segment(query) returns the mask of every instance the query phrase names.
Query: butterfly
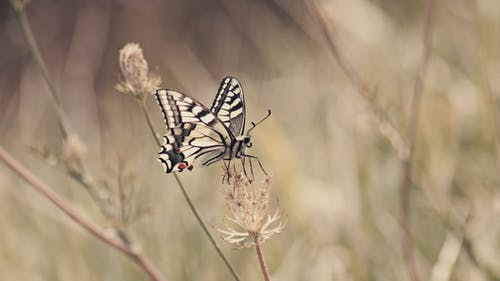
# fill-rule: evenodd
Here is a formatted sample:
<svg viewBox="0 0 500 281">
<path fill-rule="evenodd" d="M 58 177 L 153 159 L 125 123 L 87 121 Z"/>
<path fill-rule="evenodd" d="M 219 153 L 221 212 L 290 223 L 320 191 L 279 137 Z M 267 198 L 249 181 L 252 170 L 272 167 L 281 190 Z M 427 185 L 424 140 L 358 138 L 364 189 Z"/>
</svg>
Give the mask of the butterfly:
<svg viewBox="0 0 500 281">
<path fill-rule="evenodd" d="M 233 77 L 226 77 L 222 80 L 210 110 L 195 99 L 177 91 L 165 89 L 156 90 L 155 96 L 162 112 L 167 130 L 159 155 L 159 160 L 163 165 L 167 174 L 175 171 L 192 170 L 194 162 L 199 160 L 204 167 L 221 160 L 230 160 L 237 158 L 249 157 L 257 160 L 263 171 L 267 174 L 256 156 L 245 154 L 245 149 L 252 146 L 250 131 L 272 114 L 269 109 L 266 116 L 256 124 L 252 122 L 252 126 L 245 134 L 246 107 L 242 87 L 238 80 Z"/>
</svg>

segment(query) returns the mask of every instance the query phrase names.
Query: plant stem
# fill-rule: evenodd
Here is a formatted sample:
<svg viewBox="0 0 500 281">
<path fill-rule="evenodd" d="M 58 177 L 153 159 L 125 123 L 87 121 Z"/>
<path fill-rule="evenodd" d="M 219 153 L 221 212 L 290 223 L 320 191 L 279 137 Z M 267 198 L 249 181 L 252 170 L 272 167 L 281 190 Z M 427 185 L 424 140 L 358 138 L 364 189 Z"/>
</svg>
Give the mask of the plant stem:
<svg viewBox="0 0 500 281">
<path fill-rule="evenodd" d="M 402 245 L 404 257 L 411 280 L 416 281 L 420 280 L 415 262 L 414 251 L 414 247 L 411 235 L 411 188 L 412 180 L 411 176 L 415 151 L 417 131 L 420 111 L 421 99 L 424 86 L 424 80 L 430 57 L 430 51 L 432 43 L 432 32 L 433 22 L 434 0 L 428 0 L 427 9 L 423 39 L 423 52 L 414 86 L 414 90 L 410 110 L 408 133 L 409 145 L 409 156 L 403 163 L 403 176 L 401 186 L 401 206 L 402 226 L 403 230 L 402 237 Z"/>
<path fill-rule="evenodd" d="M 263 275 L 265 281 L 270 281 L 270 278 L 264 258 L 260 242 L 259 241 L 258 237 L 256 237 L 255 236 L 254 241 L 256 252 L 257 257 L 261 271 Z"/>
<path fill-rule="evenodd" d="M 24 6 L 20 6 L 16 5 L 15 0 L 11 0 L 11 4 L 14 8 L 22 31 L 25 39 L 38 67 L 47 86 L 49 90 L 49 98 L 57 115 L 59 124 L 62 132 L 66 139 L 73 131 L 66 115 L 60 106 L 60 102 L 58 93 L 55 86 L 52 83 L 50 79 L 49 74 L 47 67 L 39 50 L 39 48 L 30 26 L 29 20 L 26 15 L 24 11 Z"/>
<path fill-rule="evenodd" d="M 96 226 L 85 220 L 68 204 L 61 199 L 49 188 L 45 186 L 32 175 L 11 157 L 0 146 L 1 158 L 13 169 L 18 168 L 14 171 L 21 175 L 41 193 L 61 209 L 74 220 L 87 230 L 102 240 L 125 253 L 137 263 L 147 274 L 154 281 L 160 281 L 164 280 L 160 273 L 149 259 L 133 249 L 132 244 L 127 236 L 122 236 L 122 240 L 113 239 L 107 239 L 103 231 Z M 67 140 L 72 135 L 76 136 L 66 115 L 60 104 L 59 93 L 49 77 L 49 73 L 31 28 L 29 20 L 24 10 L 26 3 L 22 3 L 21 1 L 11 0 L 11 4 L 15 11 L 24 37 L 37 65 L 48 88 L 49 99 L 56 114 L 59 125 L 63 135 L 63 139 Z M 107 204 L 106 200 L 99 195 L 97 187 L 91 175 L 83 158 L 78 158 L 78 169 L 72 169 L 68 167 L 68 174 L 85 188 L 97 205 L 104 216 L 109 219 L 113 219 L 113 213 Z"/>
<path fill-rule="evenodd" d="M 206 226 L 189 196 L 186 190 L 177 173 L 173 172 L 174 177 L 190 209 L 201 227 L 222 260 L 231 273 L 235 280 L 240 281 L 240 279 L 235 270 L 226 257 L 211 234 Z M 146 106 L 145 100 L 142 100 L 141 104 L 148 126 L 158 146 L 162 146 L 158 137 L 159 136 L 156 132 L 152 123 L 152 120 Z"/>
<path fill-rule="evenodd" d="M 135 249 L 136 247 L 130 244 L 126 244 L 121 240 L 109 235 L 107 232 L 83 217 L 79 212 L 55 193 L 53 189 L 43 183 L 0 146 L 0 159 L 13 171 L 29 184 L 38 192 L 50 201 L 74 221 L 90 233 L 102 241 L 125 254 L 135 262 L 149 277 L 152 281 L 165 281 L 161 274 L 148 258 Z"/>
<path fill-rule="evenodd" d="M 389 115 L 380 105 L 376 103 L 376 89 L 371 90 L 366 82 L 362 79 L 360 74 L 355 69 L 345 58 L 338 47 L 334 38 L 331 34 L 329 26 L 331 26 L 317 5 L 315 0 L 304 0 L 310 14 L 317 22 L 325 39 L 330 53 L 352 85 L 357 88 L 357 92 L 365 101 L 377 120 L 377 123 L 385 125 L 393 134 L 392 138 L 396 138 L 396 141 L 389 139 L 390 143 L 397 152 L 400 157 L 403 155 L 407 155 L 407 146 L 402 135 Z"/>
<path fill-rule="evenodd" d="M 37 43 L 31 28 L 29 20 L 24 10 L 25 6 L 16 2 L 15 0 L 11 0 L 11 4 L 15 11 L 23 34 L 28 46 L 41 73 L 47 87 L 49 91 L 47 92 L 49 99 L 56 114 L 59 125 L 63 134 L 63 139 L 67 139 L 70 135 L 74 133 L 68 118 L 60 104 L 59 94 L 55 86 L 50 79 L 48 70 Z M 92 177 L 89 172 L 86 164 L 81 157 L 78 161 L 78 169 L 68 169 L 68 174 L 83 186 L 84 186 L 104 216 L 108 218 L 113 218 L 113 215 L 106 203 L 100 196 L 98 192 Z"/>
<path fill-rule="evenodd" d="M 146 98 L 139 103 L 141 103 L 141 107 L 145 116 L 148 126 L 151 132 L 158 147 L 162 146 L 161 145 L 161 143 L 159 139 L 159 136 L 153 126 L 151 117 L 147 109 L 146 102 Z"/>
</svg>

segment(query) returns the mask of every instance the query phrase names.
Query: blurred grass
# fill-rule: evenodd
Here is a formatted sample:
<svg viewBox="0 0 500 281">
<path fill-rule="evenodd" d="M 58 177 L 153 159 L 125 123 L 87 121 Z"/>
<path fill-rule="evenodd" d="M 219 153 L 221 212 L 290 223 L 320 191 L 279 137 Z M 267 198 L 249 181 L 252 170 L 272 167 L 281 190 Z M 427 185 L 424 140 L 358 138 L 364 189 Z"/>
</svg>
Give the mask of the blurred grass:
<svg viewBox="0 0 500 281">
<path fill-rule="evenodd" d="M 333 60 L 316 22 L 309 16 L 304 4 L 298 1 L 189 1 L 179 2 L 87 1 L 36 1 L 28 6 L 28 15 L 52 77 L 62 94 L 61 99 L 72 123 L 89 148 L 88 160 L 93 174 L 115 186 L 118 160 L 136 174 L 133 204 L 138 208 L 152 205 L 156 211 L 131 224 L 130 231 L 169 280 L 230 280 L 230 275 L 200 231 L 179 192 L 172 177 L 165 175 L 155 159 L 157 151 L 141 112 L 133 100 L 113 91 L 118 77 L 118 49 L 127 42 L 140 42 L 150 66 L 158 69 L 167 88 L 179 90 L 210 105 L 221 77 L 234 74 L 242 82 L 247 103 L 248 120 L 256 120 L 270 107 L 274 115 L 254 132 L 254 151 L 273 175 L 273 192 L 288 217 L 288 229 L 263 245 L 274 280 L 409 280 L 402 257 L 399 200 L 401 160 L 366 103 Z M 437 1 L 431 60 L 426 78 L 413 175 L 413 230 L 418 270 L 423 280 L 430 280 L 448 233 L 463 242 L 449 280 L 499 280 L 499 179 L 498 126 L 500 4 L 493 0 Z M 6 169 L 0 167 L 0 280 L 145 280 L 146 276 L 125 258 L 88 235 Z M 345 59 L 358 71 L 365 82 L 377 89 L 376 100 L 405 136 L 411 95 L 420 56 L 425 3 L 421 1 L 335 1 L 316 2 L 331 25 L 332 35 Z M 32 60 L 9 4 L 1 3 L 0 36 L 3 47 L 0 57 L 0 143 L 95 222 L 108 225 L 84 190 L 61 171 L 49 166 L 29 150 L 29 146 L 44 147 L 56 154 L 62 148 L 57 123 L 45 94 L 46 88 Z M 221 225 L 225 212 L 218 165 L 180 175 L 207 223 Z M 253 250 L 235 250 L 218 240 L 244 281 L 260 279 Z M 162 128 L 162 118 L 152 98 L 147 102 L 158 129 Z"/>
</svg>

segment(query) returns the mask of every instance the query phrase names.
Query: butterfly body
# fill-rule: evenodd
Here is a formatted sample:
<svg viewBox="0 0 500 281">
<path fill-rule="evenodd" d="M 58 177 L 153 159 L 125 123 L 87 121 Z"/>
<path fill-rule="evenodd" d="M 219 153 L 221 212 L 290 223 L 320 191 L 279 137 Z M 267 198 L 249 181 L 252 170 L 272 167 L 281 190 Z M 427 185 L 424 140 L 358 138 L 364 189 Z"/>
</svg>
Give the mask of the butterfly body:
<svg viewBox="0 0 500 281">
<path fill-rule="evenodd" d="M 175 170 L 180 171 L 187 169 L 191 170 L 195 161 L 199 159 L 202 165 L 207 166 L 221 160 L 229 160 L 245 156 L 245 149 L 251 146 L 251 138 L 248 134 L 244 134 L 245 120 L 246 113 L 243 92 L 240 84 L 236 78 L 226 77 L 222 81 L 211 108 L 209 109 L 193 98 L 176 91 L 163 89 L 156 90 L 155 95 L 162 112 L 168 131 L 164 137 L 165 141 L 161 148 L 159 160 L 164 165 L 165 171 L 169 173 Z"/>
</svg>

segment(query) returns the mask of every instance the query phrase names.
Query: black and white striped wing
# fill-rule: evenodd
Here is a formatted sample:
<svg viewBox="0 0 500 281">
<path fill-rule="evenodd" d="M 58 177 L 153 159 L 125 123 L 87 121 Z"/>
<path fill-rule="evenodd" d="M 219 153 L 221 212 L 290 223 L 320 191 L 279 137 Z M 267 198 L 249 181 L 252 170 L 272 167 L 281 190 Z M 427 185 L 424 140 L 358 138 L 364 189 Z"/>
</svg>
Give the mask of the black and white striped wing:
<svg viewBox="0 0 500 281">
<path fill-rule="evenodd" d="M 194 99 L 183 94 L 172 90 L 160 89 L 156 91 L 155 95 L 162 112 L 168 130 L 164 138 L 165 142 L 161 147 L 159 160 L 164 166 L 167 173 L 171 172 L 175 169 L 181 171 L 186 168 L 191 169 L 195 160 L 202 156 L 202 165 L 209 165 L 223 158 L 226 148 L 232 144 L 234 138 L 222 122 L 203 105 Z"/>
<path fill-rule="evenodd" d="M 243 91 L 241 85 L 237 79 L 233 77 L 225 77 L 222 81 L 220 85 L 215 99 L 210 110 L 214 114 L 218 117 L 231 132 L 236 136 L 242 135 L 245 125 L 245 120 L 246 112 Z"/>
</svg>

